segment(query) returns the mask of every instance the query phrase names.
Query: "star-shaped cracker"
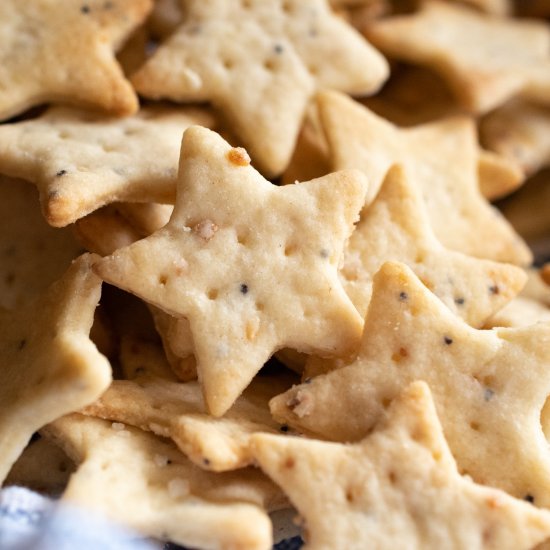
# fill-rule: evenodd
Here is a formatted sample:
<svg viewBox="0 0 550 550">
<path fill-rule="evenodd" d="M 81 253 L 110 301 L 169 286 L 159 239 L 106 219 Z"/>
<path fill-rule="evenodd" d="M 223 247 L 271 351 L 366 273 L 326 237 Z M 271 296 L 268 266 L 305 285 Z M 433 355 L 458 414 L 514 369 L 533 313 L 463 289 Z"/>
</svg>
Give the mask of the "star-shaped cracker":
<svg viewBox="0 0 550 550">
<path fill-rule="evenodd" d="M 280 426 L 271 419 L 268 403 L 271 398 L 291 386 L 293 378 L 286 375 L 269 376 L 263 375 L 256 377 L 223 418 L 214 418 L 206 412 L 199 382 L 182 383 L 175 381 L 161 349 L 145 342 L 134 342 L 129 346 L 124 346 L 121 361 L 127 374 L 133 373 L 132 380 L 115 380 L 104 394 L 95 402 L 79 411 L 88 415 L 132 425 L 161 436 L 171 438 L 187 457 L 202 468 L 214 471 L 227 471 L 251 465 L 253 461 L 250 446 L 250 439 L 253 434 L 261 432 L 276 433 Z"/>
<path fill-rule="evenodd" d="M 117 251 L 96 264 L 97 273 L 105 280 L 176 316 L 185 317 L 190 325 L 198 371 L 209 412 L 217 416 L 224 414 L 275 350 L 287 347 L 326 356 L 348 353 L 359 342 L 362 324 L 361 318 L 342 288 L 336 272 L 343 248 L 364 201 L 366 183 L 359 171 L 343 171 L 298 185 L 272 186 L 251 165 L 244 149 L 233 148 L 214 132 L 201 127 L 190 127 L 183 136 L 176 207 L 168 224 L 149 237 Z"/>
<path fill-rule="evenodd" d="M 3 0 L 0 4 L 0 83 L 0 120 L 4 120 L 36 105 L 49 102 L 58 102 L 100 108 L 116 115 L 130 115 L 138 109 L 138 102 L 134 91 L 114 57 L 114 52 L 144 19 L 152 6 L 151 0 L 66 0 L 62 2 L 55 0 Z"/>
<path fill-rule="evenodd" d="M 479 331 L 470 327 L 457 317 L 425 287 L 407 266 L 388 261 L 374 277 L 373 293 L 366 318 L 362 344 L 356 359 L 349 365 L 314 379 L 275 398 L 270 405 L 276 419 L 331 439 L 342 441 L 357 440 L 365 436 L 381 415 L 385 404 L 396 396 L 412 381 L 423 380 L 429 384 L 450 447 L 462 473 L 468 473 L 478 482 L 499 487 L 521 498 L 528 496 L 541 506 L 550 505 L 550 451 L 540 425 L 540 414 L 550 392 L 550 324 L 539 324 L 525 328 Z"/>
<path fill-rule="evenodd" d="M 210 101 L 226 118 L 233 132 L 241 139 L 257 165 L 269 175 L 280 173 L 289 161 L 308 101 L 318 88 L 330 88 L 360 95 L 370 94 L 377 90 L 388 75 L 388 65 L 384 58 L 365 41 L 354 29 L 332 13 L 326 0 L 288 0 L 284 2 L 205 0 L 190 0 L 185 3 L 185 21 L 131 79 L 139 93 L 151 98 L 166 98 L 177 101 Z"/>
<path fill-rule="evenodd" d="M 12 465 L 21 453 L 36 430 L 59 417 L 93 402 L 108 386 L 111 380 L 111 370 L 107 359 L 100 354 L 88 335 L 93 322 L 94 312 L 100 296 L 101 281 L 91 270 L 93 256 L 85 255 L 75 260 L 64 276 L 50 287 L 43 296 L 15 311 L 0 310 L 0 482 L 5 478 Z"/>
<path fill-rule="evenodd" d="M 465 107 L 475 112 L 486 112 L 500 105 L 515 95 L 535 98 L 548 104 L 550 95 L 550 30 L 546 23 L 526 20 L 521 21 L 483 14 L 455 3 L 430 0 L 424 2 L 420 11 L 412 15 L 398 16 L 375 22 L 371 25 L 367 33 L 371 41 L 388 55 L 416 64 L 426 65 L 437 71 L 445 78 L 459 100 Z"/>
<path fill-rule="evenodd" d="M 390 166 L 395 163 L 402 163 L 408 171 L 411 181 L 421 191 L 434 232 L 441 243 L 451 249 L 478 257 L 524 265 L 531 262 L 532 254 L 506 221 L 487 202 L 480 193 L 477 170 L 479 152 L 474 121 L 467 117 L 454 117 L 411 128 L 399 128 L 344 95 L 333 92 L 324 92 L 318 96 L 319 115 L 327 138 L 333 169 L 359 168 L 367 175 L 369 182 L 368 203 L 376 195 Z"/>
<path fill-rule="evenodd" d="M 527 174 L 532 174 L 544 167 L 550 165 L 550 108 L 519 100 L 507 104 L 491 113 L 482 121 L 480 129 L 483 142 L 490 149 L 520 164 Z"/>
<path fill-rule="evenodd" d="M 366 315 L 372 289 L 372 278 L 385 261 L 399 261 L 408 264 L 425 284 L 455 313 L 472 326 L 481 327 L 487 319 L 517 295 L 526 282 L 527 277 L 522 269 L 514 266 L 474 258 L 448 250 L 439 243 L 432 231 L 421 197 L 409 181 L 403 167 L 397 166 L 390 169 L 383 185 L 373 204 L 364 211 L 349 240 L 340 272 L 346 291 L 362 316 Z"/>
<path fill-rule="evenodd" d="M 282 487 L 305 520 L 306 549 L 344 548 L 357 550 L 367 548 L 386 549 L 404 548 L 415 549 L 462 548 L 526 550 L 550 537 L 550 512 L 540 510 L 499 490 L 478 485 L 457 473 L 456 464 L 445 440 L 428 387 L 423 381 L 412 384 L 391 404 L 373 433 L 357 444 L 347 445 L 291 437 L 260 435 L 254 437 L 256 459 L 264 471 Z M 355 415 L 363 415 L 359 408 Z"/>
<path fill-rule="evenodd" d="M 42 433 L 57 442 L 77 464 L 77 471 L 72 475 L 62 498 L 110 517 L 147 535 L 195 548 L 244 548 L 252 550 L 267 550 L 271 548 L 271 523 L 263 508 L 282 507 L 283 501 L 276 487 L 257 470 L 250 469 L 219 474 L 203 471 L 186 459 L 174 445 L 141 430 L 80 415 L 74 414 L 59 419 L 43 429 Z"/>
<path fill-rule="evenodd" d="M 135 116 L 124 119 L 106 118 L 100 115 L 79 110 L 60 107 L 52 108 L 39 118 L 0 126 L 0 172 L 33 182 L 38 188 L 44 216 L 52 226 L 65 226 L 106 204 L 118 201 L 149 202 L 173 202 L 175 198 L 176 177 L 182 134 L 191 124 L 213 125 L 212 117 L 202 110 L 152 106 L 143 108 Z"/>
</svg>

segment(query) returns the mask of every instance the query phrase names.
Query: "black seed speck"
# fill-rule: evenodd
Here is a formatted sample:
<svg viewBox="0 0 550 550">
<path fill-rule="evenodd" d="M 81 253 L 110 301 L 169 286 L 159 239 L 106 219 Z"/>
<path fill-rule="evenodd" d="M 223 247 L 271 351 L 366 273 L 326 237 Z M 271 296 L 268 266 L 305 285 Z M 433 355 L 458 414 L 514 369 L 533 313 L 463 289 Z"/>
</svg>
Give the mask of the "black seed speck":
<svg viewBox="0 0 550 550">
<path fill-rule="evenodd" d="M 312 379 L 313 378 L 309 377 L 307 378 L 302 382 L 305 384 L 310 384 L 312 380 Z"/>
<path fill-rule="evenodd" d="M 203 463 L 205 466 L 209 466 L 210 464 L 210 460 L 207 458 L 203 458 Z"/>
<path fill-rule="evenodd" d="M 67 175 L 67 170 L 61 169 L 63 170 L 58 171 L 56 174 L 57 177 L 61 177 L 65 175 L 66 173 Z"/>
<path fill-rule="evenodd" d="M 489 290 L 490 294 L 494 295 L 498 295 L 500 293 L 500 289 L 499 289 L 498 285 L 493 285 L 489 287 Z"/>
<path fill-rule="evenodd" d="M 274 49 L 274 50 L 276 54 L 281 54 L 283 51 L 283 46 L 279 44 L 275 44 Z"/>
<path fill-rule="evenodd" d="M 447 345 L 451 345 L 453 343 L 453 339 L 447 336 L 445 336 L 444 339 L 445 344 Z"/>
<path fill-rule="evenodd" d="M 465 299 L 463 297 L 459 297 L 454 299 L 455 304 L 459 305 L 463 305 L 465 303 Z"/>
<path fill-rule="evenodd" d="M 288 432 L 289 431 L 289 427 L 287 425 L 283 425 L 280 427 L 280 431 L 284 433 Z"/>
<path fill-rule="evenodd" d="M 323 258 L 327 258 L 329 257 L 329 253 L 326 249 L 322 249 L 320 252 L 320 256 Z"/>
<path fill-rule="evenodd" d="M 495 394 L 494 390 L 490 389 L 491 388 L 486 388 L 484 392 L 484 397 L 485 401 L 490 401 L 494 395 Z"/>
<path fill-rule="evenodd" d="M 532 504 L 533 504 L 535 500 L 534 496 L 527 494 L 524 498 L 524 500 Z"/>
<path fill-rule="evenodd" d="M 18 345 L 18 349 L 20 350 L 24 349 L 27 343 L 26 339 L 22 339 L 19 343 Z"/>
<path fill-rule="evenodd" d="M 171 465 L 172 464 L 172 460 L 168 459 L 167 461 L 167 465 Z"/>
<path fill-rule="evenodd" d="M 406 292 L 402 291 L 399 295 L 399 300 L 402 301 L 407 301 L 408 299 L 408 294 Z"/>
<path fill-rule="evenodd" d="M 90 13 L 90 7 L 87 5 L 83 5 L 80 10 L 83 14 L 87 14 Z"/>
<path fill-rule="evenodd" d="M 240 292 L 243 294 L 247 294 L 249 290 L 249 289 L 248 285 L 243 283 L 243 284 L 240 285 Z"/>
</svg>

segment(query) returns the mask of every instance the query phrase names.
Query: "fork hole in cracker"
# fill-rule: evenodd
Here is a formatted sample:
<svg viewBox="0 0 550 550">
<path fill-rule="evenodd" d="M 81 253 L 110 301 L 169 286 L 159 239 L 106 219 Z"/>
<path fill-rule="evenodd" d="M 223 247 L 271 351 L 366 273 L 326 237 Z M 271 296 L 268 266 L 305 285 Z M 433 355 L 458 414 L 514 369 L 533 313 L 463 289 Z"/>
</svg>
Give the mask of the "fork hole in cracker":
<svg viewBox="0 0 550 550">
<path fill-rule="evenodd" d="M 223 67 L 227 70 L 229 71 L 230 70 L 234 67 L 234 61 L 228 58 L 226 58 L 222 60 Z"/>
<path fill-rule="evenodd" d="M 287 257 L 293 256 L 295 253 L 297 249 L 296 245 L 292 244 L 286 244 L 284 250 L 284 255 Z"/>
<path fill-rule="evenodd" d="M 469 425 L 470 425 L 470 427 L 473 431 L 480 432 L 481 430 L 480 424 L 476 421 L 471 421 Z"/>
<path fill-rule="evenodd" d="M 237 232 L 237 243 L 243 246 L 247 246 L 248 244 L 248 234 L 244 232 Z"/>
<path fill-rule="evenodd" d="M 165 286 L 167 284 L 168 278 L 166 275 L 160 275 L 158 279 L 158 281 L 161 286 Z"/>
<path fill-rule="evenodd" d="M 219 291 L 216 289 L 210 289 L 207 291 L 207 295 L 208 299 L 213 301 L 217 299 L 219 295 Z"/>
<path fill-rule="evenodd" d="M 263 65 L 266 70 L 270 72 L 275 70 L 276 68 L 275 62 L 273 59 L 269 58 L 264 61 Z"/>
<path fill-rule="evenodd" d="M 289 14 L 293 11 L 293 7 L 292 2 L 288 1 L 289 0 L 284 0 L 282 3 L 281 8 L 284 13 Z"/>
</svg>

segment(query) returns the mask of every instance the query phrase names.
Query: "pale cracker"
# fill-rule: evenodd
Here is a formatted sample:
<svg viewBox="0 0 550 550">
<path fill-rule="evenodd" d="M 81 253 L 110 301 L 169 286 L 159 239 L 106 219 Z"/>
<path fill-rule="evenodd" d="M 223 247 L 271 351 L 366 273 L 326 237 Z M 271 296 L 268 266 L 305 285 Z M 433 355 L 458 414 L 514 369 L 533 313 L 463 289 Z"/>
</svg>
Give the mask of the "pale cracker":
<svg viewBox="0 0 550 550">
<path fill-rule="evenodd" d="M 111 380 L 111 368 L 106 358 L 100 354 L 88 336 L 101 290 L 101 280 L 90 271 L 94 258 L 89 255 L 84 255 L 73 262 L 63 277 L 51 285 L 43 295 L 15 311 L 0 311 L 1 338 L 0 347 L 2 366 L 0 373 L 0 482 L 4 480 L 14 462 L 21 453 L 36 430 L 60 416 L 93 402 L 108 386 Z"/>
<path fill-rule="evenodd" d="M 468 473 L 477 482 L 499 487 L 520 498 L 527 497 L 542 507 L 550 505 L 550 450 L 541 428 L 540 413 L 550 392 L 550 323 L 541 323 L 526 328 L 479 331 L 470 327 L 448 310 L 418 279 L 409 268 L 402 264 L 387 262 L 374 278 L 373 294 L 365 324 L 362 346 L 355 361 L 347 366 L 318 377 L 275 398 L 270 405 L 277 421 L 339 441 L 355 441 L 365 436 L 381 416 L 384 406 L 414 380 L 425 380 L 430 386 L 449 445 L 462 473 Z"/>
<path fill-rule="evenodd" d="M 548 105 L 550 92 L 550 30 L 544 22 L 498 17 L 480 13 L 462 5 L 432 0 L 425 0 L 420 11 L 411 15 L 404 15 L 373 22 L 367 33 L 369 39 L 387 55 L 416 64 L 428 66 L 438 72 L 444 77 L 463 106 L 473 112 L 482 113 L 497 107 L 516 95 L 534 98 Z"/>
<path fill-rule="evenodd" d="M 344 21 L 333 14 L 326 0 L 289 0 L 283 3 L 260 0 L 227 3 L 223 0 L 189 0 L 185 6 L 185 18 L 181 25 L 134 76 L 132 81 L 139 93 L 153 99 L 163 98 L 185 102 L 210 101 L 219 110 L 250 153 L 256 165 L 269 176 L 281 173 L 290 159 L 303 116 L 310 98 L 318 89 L 331 88 L 361 95 L 370 94 L 377 90 L 388 75 L 389 69 L 386 61 L 363 37 Z M 327 58 L 332 60 L 331 64 L 324 63 Z"/>
<path fill-rule="evenodd" d="M 2 198 L 0 202 L 0 306 L 9 309 L 14 309 L 33 299 L 60 277 L 71 262 L 82 250 L 69 229 L 55 229 L 48 226 L 41 214 L 36 191 L 33 186 L 23 181 L 0 176 L 0 191 Z"/>
<path fill-rule="evenodd" d="M 305 520 L 305 550 L 345 548 L 350 550 L 406 548 L 412 550 L 445 548 L 462 549 L 527 550 L 550 536 L 550 512 L 540 510 L 499 490 L 475 484 L 472 480 L 460 475 L 443 433 L 428 386 L 423 382 L 415 382 L 406 388 L 382 414 L 374 432 L 355 445 L 345 445 L 291 437 L 260 435 L 254 437 L 257 460 L 263 470 L 282 487 Z"/>
<path fill-rule="evenodd" d="M 149 202 L 174 202 L 179 153 L 183 131 L 192 124 L 213 125 L 213 119 L 205 110 L 160 106 L 149 106 L 141 109 L 135 116 L 124 119 L 106 118 L 100 115 L 73 109 L 58 107 L 52 108 L 39 118 L 0 126 L 0 172 L 32 181 L 38 188 L 45 218 L 53 226 L 64 226 L 109 203 L 120 201 Z"/>
<path fill-rule="evenodd" d="M 297 378 L 280 374 L 276 376 L 258 375 L 222 419 L 207 415 L 199 382 L 180 383 L 170 378 L 171 372 L 161 349 L 147 342 L 134 342 L 134 351 L 129 358 L 135 367 L 129 369 L 128 358 L 121 357 L 126 372 L 133 371 L 132 380 L 115 380 L 107 391 L 95 402 L 80 411 L 85 414 L 132 425 L 161 436 L 171 438 L 184 454 L 201 468 L 214 471 L 226 471 L 244 467 L 254 463 L 250 448 L 250 438 L 256 433 L 264 432 L 275 433 L 279 431 L 279 425 L 271 419 L 268 403 L 273 396 L 289 388 Z"/>
<path fill-rule="evenodd" d="M 298 185 L 278 187 L 272 185 L 250 166 L 245 150 L 231 148 L 220 136 L 205 128 L 191 127 L 184 136 L 180 166 L 177 203 L 170 222 L 156 233 L 98 262 L 94 268 L 105 280 L 137 295 L 172 314 L 189 319 L 198 371 L 209 411 L 216 416 L 224 414 L 275 350 L 287 347 L 324 356 L 345 353 L 358 343 L 363 322 L 338 281 L 337 269 L 344 246 L 364 201 L 366 184 L 361 173 L 354 171 L 341 172 Z M 222 263 L 217 260 L 223 256 L 228 260 Z"/>
<path fill-rule="evenodd" d="M 366 316 L 372 292 L 373 277 L 385 261 L 398 261 L 407 264 L 430 290 L 454 313 L 473 327 L 480 328 L 494 315 L 520 292 L 528 279 L 523 269 L 516 266 L 478 259 L 447 249 L 441 245 L 434 235 L 421 198 L 407 177 L 406 171 L 399 165 L 391 168 L 374 202 L 364 210 L 354 232 L 348 241 L 340 271 L 341 280 L 347 293 L 362 316 Z M 349 363 L 349 358 L 325 359 L 310 357 L 305 368 L 304 377 L 311 377 Z"/>
<path fill-rule="evenodd" d="M 151 0 L 116 0 L 109 2 L 102 0 L 68 0 L 61 2 L 54 0 L 3 0 L 0 4 L 0 34 L 2 41 L 0 48 L 0 82 L 4 83 L 0 92 L 0 120 L 5 120 L 34 106 L 47 102 L 60 102 L 103 109 L 115 115 L 129 115 L 138 110 L 138 101 L 132 86 L 124 77 L 122 70 L 114 58 L 114 52 L 130 34 L 145 18 L 152 6 Z"/>
<path fill-rule="evenodd" d="M 271 499 L 280 499 L 277 490 L 258 472 L 251 469 L 218 474 L 202 471 L 186 459 L 173 444 L 129 426 L 74 414 L 61 418 L 43 429 L 42 433 L 57 442 L 77 464 L 77 470 L 71 477 L 62 499 L 106 515 L 147 535 L 191 547 L 210 548 L 240 548 L 248 550 L 268 550 L 271 546 L 271 523 L 262 507 L 269 507 Z"/>
<path fill-rule="evenodd" d="M 475 122 L 467 117 L 454 117 L 411 128 L 399 128 L 343 95 L 332 92 L 324 92 L 318 96 L 319 113 L 329 146 L 333 169 L 358 168 L 366 174 L 370 184 L 367 205 L 373 199 L 380 187 L 387 171 L 393 163 L 401 163 L 406 167 L 414 184 L 421 191 L 435 235 L 446 247 L 473 256 L 523 265 L 531 263 L 532 253 L 512 228 L 480 194 L 477 174 L 478 148 Z"/>
</svg>

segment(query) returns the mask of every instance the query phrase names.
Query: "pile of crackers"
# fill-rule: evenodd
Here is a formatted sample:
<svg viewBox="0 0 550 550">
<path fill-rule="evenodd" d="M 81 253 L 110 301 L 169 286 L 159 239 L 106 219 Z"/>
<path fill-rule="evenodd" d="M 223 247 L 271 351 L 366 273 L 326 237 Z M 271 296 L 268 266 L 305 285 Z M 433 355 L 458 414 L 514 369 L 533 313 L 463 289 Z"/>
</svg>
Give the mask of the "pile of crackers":
<svg viewBox="0 0 550 550">
<path fill-rule="evenodd" d="M 550 4 L 549 0 L 4 0 L 0 1 L 0 480 L 6 485 L 22 485 L 104 515 L 150 537 L 193 548 L 265 550 L 289 533 L 292 516 L 309 549 L 480 548 L 530 549 L 550 539 L 550 326 L 550 195 Z"/>
</svg>

